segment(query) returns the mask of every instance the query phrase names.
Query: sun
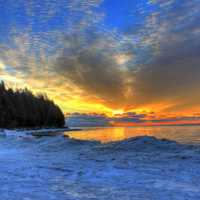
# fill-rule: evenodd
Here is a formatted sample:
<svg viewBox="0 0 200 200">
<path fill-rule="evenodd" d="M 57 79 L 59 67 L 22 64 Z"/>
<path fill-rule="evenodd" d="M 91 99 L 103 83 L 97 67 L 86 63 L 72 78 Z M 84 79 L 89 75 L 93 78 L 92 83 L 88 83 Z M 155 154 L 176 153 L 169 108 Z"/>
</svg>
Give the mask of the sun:
<svg viewBox="0 0 200 200">
<path fill-rule="evenodd" d="M 124 114 L 124 110 L 120 109 L 118 110 L 113 110 L 112 113 L 114 115 L 120 115 Z"/>
</svg>

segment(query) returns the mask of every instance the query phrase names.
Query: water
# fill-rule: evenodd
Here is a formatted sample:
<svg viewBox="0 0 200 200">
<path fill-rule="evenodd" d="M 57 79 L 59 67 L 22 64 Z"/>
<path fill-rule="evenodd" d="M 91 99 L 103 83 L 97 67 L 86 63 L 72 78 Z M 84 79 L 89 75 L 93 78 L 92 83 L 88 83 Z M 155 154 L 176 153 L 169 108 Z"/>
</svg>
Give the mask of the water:
<svg viewBox="0 0 200 200">
<path fill-rule="evenodd" d="M 189 144 L 194 143 L 200 143 L 200 126 L 156 126 L 152 127 L 114 127 L 92 128 L 86 128 L 80 131 L 72 132 L 65 132 L 65 134 L 70 136 L 71 137 L 76 139 L 89 140 L 95 140 L 100 141 L 103 143 L 107 143 L 107 142 L 123 140 L 128 138 L 140 136 L 154 136 L 157 138 L 163 138 L 173 140 L 181 143 L 185 143 Z"/>
</svg>

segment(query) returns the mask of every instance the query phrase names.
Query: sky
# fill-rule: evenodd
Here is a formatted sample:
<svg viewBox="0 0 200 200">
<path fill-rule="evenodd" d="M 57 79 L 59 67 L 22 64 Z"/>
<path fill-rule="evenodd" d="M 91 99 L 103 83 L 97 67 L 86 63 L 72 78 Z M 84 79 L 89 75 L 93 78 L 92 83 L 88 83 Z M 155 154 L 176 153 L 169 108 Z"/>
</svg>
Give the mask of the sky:
<svg viewBox="0 0 200 200">
<path fill-rule="evenodd" d="M 200 109 L 200 29 L 200 0 L 88 0 L 0 0 L 0 79 L 5 81 L 7 85 L 15 88 L 28 87 L 36 93 L 44 92 L 60 106 L 64 113 L 75 113 L 81 115 L 105 115 L 111 118 L 116 117 L 119 124 L 119 118 L 132 119 L 131 123 L 135 123 L 135 116 L 139 117 L 137 122 L 146 122 L 185 123 L 199 123 Z"/>
</svg>

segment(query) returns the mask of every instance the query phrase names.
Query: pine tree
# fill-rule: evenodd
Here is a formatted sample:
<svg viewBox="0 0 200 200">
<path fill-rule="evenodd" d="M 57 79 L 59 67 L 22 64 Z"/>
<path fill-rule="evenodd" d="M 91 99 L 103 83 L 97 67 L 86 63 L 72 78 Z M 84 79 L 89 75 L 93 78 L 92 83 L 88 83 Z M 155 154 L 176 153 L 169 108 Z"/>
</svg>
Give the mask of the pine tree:
<svg viewBox="0 0 200 200">
<path fill-rule="evenodd" d="M 64 116 L 60 108 L 56 105 L 55 105 L 53 101 L 49 100 L 46 94 L 39 94 L 35 96 L 31 91 L 26 88 L 24 89 L 19 89 L 14 92 L 11 88 L 7 89 L 5 86 L 4 82 L 0 82 L 0 126 L 1 128 L 34 127 L 60 127 L 64 126 L 65 122 Z"/>
</svg>

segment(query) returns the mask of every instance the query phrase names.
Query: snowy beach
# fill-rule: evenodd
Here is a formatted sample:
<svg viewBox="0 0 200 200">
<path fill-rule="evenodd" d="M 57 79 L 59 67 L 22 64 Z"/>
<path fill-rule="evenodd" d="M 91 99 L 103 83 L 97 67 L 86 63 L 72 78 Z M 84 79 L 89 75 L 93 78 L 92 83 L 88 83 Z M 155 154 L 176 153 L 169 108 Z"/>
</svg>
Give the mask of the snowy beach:
<svg viewBox="0 0 200 200">
<path fill-rule="evenodd" d="M 1 165 L 0 178 L 0 189 L 1 199 L 6 200 L 42 200 L 46 199 L 51 200 L 105 200 L 109 199 L 118 200 L 167 200 L 171 199 L 184 200 L 184 199 L 195 200 L 200 199 L 200 147 L 198 144 L 192 145 L 181 144 L 168 140 L 163 140 L 148 136 L 131 138 L 126 140 L 101 144 L 103 143 L 92 141 L 85 141 L 66 138 L 61 135 L 53 137 L 44 137 L 38 138 L 28 135 L 20 137 L 16 136 L 8 137 L 1 134 L 0 141 L 0 161 Z"/>
<path fill-rule="evenodd" d="M 54 136 L 60 134 L 64 133 L 62 132 L 75 131 L 79 131 L 82 129 L 78 128 L 72 128 L 64 127 L 62 128 L 46 128 L 30 129 L 1 129 L 0 131 L 0 135 L 3 136 L 14 136 L 18 137 L 31 136 Z"/>
</svg>

